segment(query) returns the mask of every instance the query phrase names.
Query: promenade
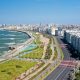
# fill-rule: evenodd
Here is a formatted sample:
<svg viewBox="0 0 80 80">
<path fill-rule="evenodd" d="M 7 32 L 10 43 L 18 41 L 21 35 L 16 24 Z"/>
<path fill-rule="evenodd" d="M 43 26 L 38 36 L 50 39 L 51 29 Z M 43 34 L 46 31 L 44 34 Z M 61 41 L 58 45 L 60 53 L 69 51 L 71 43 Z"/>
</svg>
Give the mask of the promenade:
<svg viewBox="0 0 80 80">
<path fill-rule="evenodd" d="M 49 75 L 53 70 L 55 70 L 56 67 L 58 67 L 58 66 L 61 63 L 61 60 L 62 60 L 61 53 L 59 52 L 59 50 L 58 50 L 58 45 L 57 45 L 57 42 L 56 39 L 54 39 L 55 40 L 55 44 L 53 44 L 53 39 L 51 44 L 51 49 L 52 49 L 52 55 L 51 55 L 51 58 L 48 60 L 43 59 L 43 56 L 41 60 L 42 62 L 46 63 L 40 68 L 36 71 L 33 73 L 25 77 L 23 80 L 30 80 L 31 78 L 32 80 L 43 80 L 47 75 Z M 54 57 L 54 47 L 56 47 L 58 52 L 58 55 L 57 58 L 55 60 L 53 60 L 53 57 Z M 36 70 L 36 68 L 33 71 Z M 35 75 L 37 75 L 36 77 Z M 32 78 L 33 76 L 34 78 Z M 17 80 L 19 80 L 18 78 Z M 44 55 L 45 53 L 43 55 L 46 56 Z M 41 36 L 41 37 L 43 37 Z M 43 70 L 43 69 L 45 69 Z M 34 59 L 33 59 L 34 60 Z M 40 60 L 39 60 L 40 61 Z M 26 74 L 25 75 L 26 75 Z M 21 77 L 21 76 L 20 76 Z M 34 76 L 35 76 L 35 77 Z"/>
</svg>

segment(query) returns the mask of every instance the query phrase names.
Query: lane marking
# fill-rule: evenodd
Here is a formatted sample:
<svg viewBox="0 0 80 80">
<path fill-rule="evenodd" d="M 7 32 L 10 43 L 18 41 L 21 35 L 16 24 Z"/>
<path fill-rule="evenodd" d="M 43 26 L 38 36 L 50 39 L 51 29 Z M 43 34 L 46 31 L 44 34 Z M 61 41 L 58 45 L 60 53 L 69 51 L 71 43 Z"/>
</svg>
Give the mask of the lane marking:
<svg viewBox="0 0 80 80">
<path fill-rule="evenodd" d="M 65 80 L 66 76 L 68 76 L 69 72 L 67 72 L 63 79 L 64 80 Z"/>
<path fill-rule="evenodd" d="M 67 68 L 64 68 L 62 72 L 57 76 L 55 80 L 57 80 L 60 76 Z"/>
</svg>

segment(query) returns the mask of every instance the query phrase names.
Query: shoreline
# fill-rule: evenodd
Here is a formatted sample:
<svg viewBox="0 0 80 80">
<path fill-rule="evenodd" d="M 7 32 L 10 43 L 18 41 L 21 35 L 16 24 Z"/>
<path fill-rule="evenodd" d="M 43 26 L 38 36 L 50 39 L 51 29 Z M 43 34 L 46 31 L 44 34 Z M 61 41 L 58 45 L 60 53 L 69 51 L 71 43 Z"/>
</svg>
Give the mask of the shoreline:
<svg viewBox="0 0 80 80">
<path fill-rule="evenodd" d="M 27 32 L 19 30 L 14 30 L 4 29 L 2 30 L 12 31 L 21 32 L 28 35 L 29 38 L 31 38 L 31 37 Z"/>
<path fill-rule="evenodd" d="M 31 44 L 34 39 L 32 35 L 28 32 L 19 30 L 8 30 L 11 31 L 15 31 L 24 33 L 28 35 L 29 37 L 26 41 L 18 45 L 17 45 L 15 49 L 11 51 L 8 51 L 0 57 L 0 61 L 1 61 L 13 58 L 14 57 L 19 54 L 20 51 L 26 47 Z M 5 30 L 7 30 L 6 28 Z"/>
</svg>

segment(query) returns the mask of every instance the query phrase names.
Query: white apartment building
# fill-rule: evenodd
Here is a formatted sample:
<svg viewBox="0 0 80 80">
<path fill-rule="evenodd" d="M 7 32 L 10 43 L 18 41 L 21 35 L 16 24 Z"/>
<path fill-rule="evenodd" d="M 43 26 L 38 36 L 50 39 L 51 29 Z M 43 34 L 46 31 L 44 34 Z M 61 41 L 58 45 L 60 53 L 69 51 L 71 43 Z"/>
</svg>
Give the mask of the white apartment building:
<svg viewBox="0 0 80 80">
<path fill-rule="evenodd" d="M 66 30 L 64 33 L 64 39 L 73 46 L 74 49 L 80 53 L 80 31 L 76 30 Z"/>
<path fill-rule="evenodd" d="M 53 25 L 52 27 L 51 25 L 51 34 L 54 35 L 56 34 L 56 30 L 57 30 L 59 29 L 55 26 L 57 25 Z"/>
</svg>

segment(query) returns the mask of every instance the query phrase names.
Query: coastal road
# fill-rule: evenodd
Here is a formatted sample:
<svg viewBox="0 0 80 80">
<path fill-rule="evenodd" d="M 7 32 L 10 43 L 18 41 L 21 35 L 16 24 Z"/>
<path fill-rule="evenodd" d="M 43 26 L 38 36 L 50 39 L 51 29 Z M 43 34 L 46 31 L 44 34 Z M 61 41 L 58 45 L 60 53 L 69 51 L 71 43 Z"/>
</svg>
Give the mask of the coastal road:
<svg viewBox="0 0 80 80">
<path fill-rule="evenodd" d="M 51 74 L 47 76 L 44 80 L 67 80 L 68 76 L 68 74 L 71 72 L 69 71 L 73 68 L 68 67 L 64 67 L 58 66 Z M 70 52 L 67 48 L 65 43 L 58 37 L 56 37 L 60 45 L 64 45 L 64 47 L 61 47 L 64 54 L 64 60 L 74 60 L 74 59 L 70 57 Z"/>
</svg>

